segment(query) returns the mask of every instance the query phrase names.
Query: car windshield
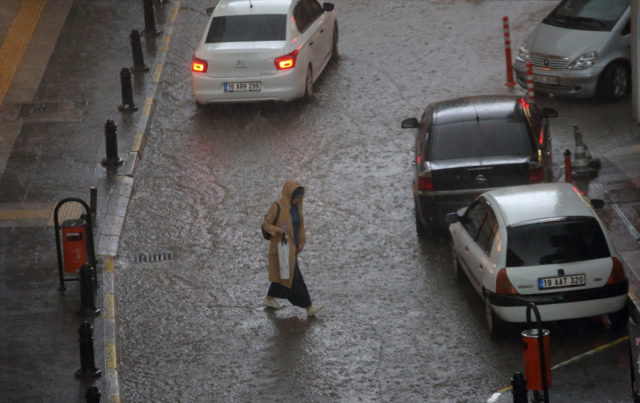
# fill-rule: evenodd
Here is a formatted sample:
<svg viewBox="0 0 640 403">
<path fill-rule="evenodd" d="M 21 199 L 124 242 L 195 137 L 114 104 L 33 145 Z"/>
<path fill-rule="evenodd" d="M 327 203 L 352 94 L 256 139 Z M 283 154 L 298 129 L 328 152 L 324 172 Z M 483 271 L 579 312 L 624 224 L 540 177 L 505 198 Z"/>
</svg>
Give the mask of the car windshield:
<svg viewBox="0 0 640 403">
<path fill-rule="evenodd" d="M 432 135 L 430 154 L 430 161 L 478 157 L 483 157 L 504 155 L 515 156 L 529 156 L 531 152 L 531 146 L 526 125 L 523 120 L 509 119 L 494 119 L 490 120 L 454 122 L 435 126 Z"/>
<path fill-rule="evenodd" d="M 575 218 L 518 226 L 507 229 L 507 250 L 506 267 L 512 267 L 533 266 L 574 262 L 610 257 L 610 252 L 603 233 L 597 220 L 593 218 Z"/>
<path fill-rule="evenodd" d="M 286 15 L 274 14 L 268 14 L 264 15 L 242 15 L 214 17 L 210 26 L 206 39 L 206 43 L 235 42 L 278 41 L 284 41 L 286 36 Z"/>
<path fill-rule="evenodd" d="M 630 6 L 630 0 L 563 0 L 543 21 L 545 24 L 575 29 L 610 31 L 623 13 Z"/>
</svg>

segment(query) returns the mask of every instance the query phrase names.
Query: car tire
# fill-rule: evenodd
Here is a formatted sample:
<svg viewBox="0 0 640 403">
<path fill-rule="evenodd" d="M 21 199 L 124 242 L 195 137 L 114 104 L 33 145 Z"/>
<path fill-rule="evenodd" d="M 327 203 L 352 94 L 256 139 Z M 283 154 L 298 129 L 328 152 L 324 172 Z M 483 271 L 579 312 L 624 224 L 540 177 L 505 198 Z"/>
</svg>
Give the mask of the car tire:
<svg viewBox="0 0 640 403">
<path fill-rule="evenodd" d="M 609 314 L 609 320 L 611 323 L 611 329 L 618 332 L 626 331 L 628 325 L 629 319 L 629 308 L 627 303 L 625 305 L 620 311 Z"/>
<path fill-rule="evenodd" d="M 485 296 L 485 314 L 489 332 L 491 339 L 498 339 L 502 332 L 503 324 L 501 320 L 495 313 L 490 303 L 489 298 Z"/>
<path fill-rule="evenodd" d="M 631 81 L 629 67 L 623 62 L 618 61 L 612 63 L 606 67 L 601 76 L 599 84 L 599 88 L 602 97 L 608 101 L 617 101 L 621 99 L 629 92 Z"/>
<path fill-rule="evenodd" d="M 453 262 L 453 268 L 455 280 L 460 283 L 463 282 L 464 279 L 466 275 L 465 274 L 459 263 L 458 256 L 453 241 L 451 241 L 451 246 Z"/>
<path fill-rule="evenodd" d="M 334 25 L 333 38 L 332 43 L 332 47 L 330 60 L 335 61 L 339 59 L 338 47 L 339 33 L 337 21 Z"/>
<path fill-rule="evenodd" d="M 419 217 L 419 214 L 417 204 L 414 204 L 415 218 L 416 232 L 419 238 L 427 237 L 430 233 L 429 228 L 424 225 L 421 221 Z"/>
<path fill-rule="evenodd" d="M 305 92 L 303 96 L 303 99 L 305 103 L 311 103 L 314 97 L 313 88 L 313 78 L 311 65 L 309 65 L 307 69 L 307 71 L 305 79 Z"/>
</svg>

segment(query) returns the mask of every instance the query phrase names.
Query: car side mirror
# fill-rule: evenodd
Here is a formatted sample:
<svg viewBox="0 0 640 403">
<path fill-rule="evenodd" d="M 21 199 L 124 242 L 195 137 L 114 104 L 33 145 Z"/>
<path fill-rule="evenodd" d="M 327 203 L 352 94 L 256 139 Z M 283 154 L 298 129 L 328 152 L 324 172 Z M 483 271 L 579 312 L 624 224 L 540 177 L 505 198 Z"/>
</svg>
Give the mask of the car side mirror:
<svg viewBox="0 0 640 403">
<path fill-rule="evenodd" d="M 401 126 L 403 129 L 410 128 L 417 128 L 419 127 L 419 123 L 417 119 L 415 118 L 410 118 L 403 121 L 402 122 Z"/>
<path fill-rule="evenodd" d="M 555 109 L 551 108 L 544 108 L 542 111 L 542 116 L 545 118 L 551 118 L 558 117 L 558 113 Z"/>
<path fill-rule="evenodd" d="M 591 199 L 590 201 L 594 209 L 600 209 L 604 207 L 605 206 L 605 202 L 603 200 L 599 199 Z"/>
<path fill-rule="evenodd" d="M 332 3 L 328 2 L 324 2 L 323 5 L 323 10 L 326 12 L 331 12 L 335 9 L 335 5 Z"/>
<path fill-rule="evenodd" d="M 211 16 L 215 8 L 216 7 L 208 7 L 210 8 L 206 8 L 206 12 L 208 16 Z"/>
<path fill-rule="evenodd" d="M 452 213 L 448 213 L 445 217 L 446 222 L 449 224 L 454 224 L 458 222 L 459 220 L 457 213 L 453 212 Z"/>
</svg>

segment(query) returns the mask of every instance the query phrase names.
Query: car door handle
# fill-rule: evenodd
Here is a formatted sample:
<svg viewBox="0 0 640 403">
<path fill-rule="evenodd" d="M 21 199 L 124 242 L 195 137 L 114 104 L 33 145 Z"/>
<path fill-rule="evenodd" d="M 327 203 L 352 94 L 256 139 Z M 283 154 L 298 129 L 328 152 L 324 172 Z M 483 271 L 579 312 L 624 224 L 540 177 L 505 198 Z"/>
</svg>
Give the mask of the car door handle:
<svg viewBox="0 0 640 403">
<path fill-rule="evenodd" d="M 416 164 L 415 160 L 414 162 L 413 160 L 411 163 L 412 166 L 415 166 Z"/>
<path fill-rule="evenodd" d="M 468 252 L 469 251 L 468 247 L 465 246 L 465 252 Z"/>
<path fill-rule="evenodd" d="M 310 41 L 309 44 L 310 46 L 313 45 L 313 41 Z"/>
<path fill-rule="evenodd" d="M 481 263 L 479 266 L 480 271 L 484 270 L 483 269 L 483 265 Z"/>
<path fill-rule="evenodd" d="M 324 29 L 322 29 L 321 28 L 320 33 L 323 33 L 324 31 Z"/>
</svg>

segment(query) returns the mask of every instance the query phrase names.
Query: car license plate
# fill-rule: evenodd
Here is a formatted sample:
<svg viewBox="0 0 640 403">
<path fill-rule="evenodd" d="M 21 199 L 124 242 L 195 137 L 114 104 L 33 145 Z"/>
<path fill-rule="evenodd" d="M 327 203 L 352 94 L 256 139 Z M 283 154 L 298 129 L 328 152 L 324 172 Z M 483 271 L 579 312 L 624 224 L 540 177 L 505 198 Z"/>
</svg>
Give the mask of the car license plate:
<svg viewBox="0 0 640 403">
<path fill-rule="evenodd" d="M 559 83 L 558 77 L 552 76 L 539 75 L 533 74 L 533 79 L 534 83 L 545 84 L 558 85 Z"/>
<path fill-rule="evenodd" d="M 586 276 L 583 274 L 577 274 L 579 275 L 565 276 L 556 277 L 548 278 L 542 278 L 538 279 L 539 285 L 539 289 L 545 289 L 565 287 L 582 286 L 586 284 Z"/>
<path fill-rule="evenodd" d="M 242 82 L 240 83 L 224 83 L 224 92 L 257 92 L 261 91 L 261 82 Z"/>
</svg>

